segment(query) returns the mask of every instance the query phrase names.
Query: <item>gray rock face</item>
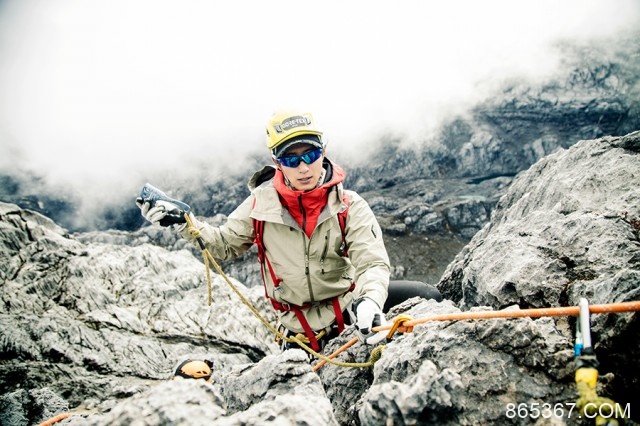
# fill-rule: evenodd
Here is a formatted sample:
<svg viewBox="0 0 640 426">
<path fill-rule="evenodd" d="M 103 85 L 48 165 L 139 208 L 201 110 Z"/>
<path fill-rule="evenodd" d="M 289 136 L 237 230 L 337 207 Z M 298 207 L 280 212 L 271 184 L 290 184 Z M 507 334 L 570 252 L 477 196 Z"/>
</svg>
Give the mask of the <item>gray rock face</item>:
<svg viewBox="0 0 640 426">
<path fill-rule="evenodd" d="M 593 304 L 640 300 L 640 131 L 622 137 L 582 141 L 570 148 L 546 157 L 518 176 L 495 209 L 490 223 L 479 232 L 448 267 L 438 286 L 446 297 L 456 302 L 465 310 L 474 306 L 489 305 L 496 309 L 515 304 L 525 307 L 577 305 L 580 297 L 585 297 Z M 593 330 L 598 339 L 597 347 L 613 351 L 603 361 L 614 372 L 623 392 L 637 389 L 638 372 L 637 363 L 629 361 L 638 348 L 638 318 L 636 314 L 594 316 Z"/>
<path fill-rule="evenodd" d="M 63 229 L 41 215 L 22 210 L 13 205 L 0 203 L 0 297 L 0 337 L 1 371 L 0 388 L 4 393 L 15 388 L 33 388 L 42 383 L 55 383 L 56 391 L 67 399 L 72 406 L 110 404 L 116 399 L 139 392 L 151 383 L 171 377 L 176 361 L 188 354 L 197 354 L 214 360 L 219 368 L 258 360 L 276 349 L 271 337 L 259 321 L 238 307 L 237 297 L 219 277 L 213 280 L 213 306 L 208 306 L 204 267 L 188 250 L 170 251 L 147 244 L 132 246 L 96 243 L 86 245 L 68 236 Z M 271 320 L 272 313 L 259 289 L 249 290 L 236 281 L 239 289 Z"/>
<path fill-rule="evenodd" d="M 142 241 L 144 237 L 136 233 L 130 246 L 126 234 L 70 236 L 49 219 L 9 204 L 0 204 L 0 417 L 3 424 L 28 425 L 68 409 L 74 414 L 60 424 L 85 425 L 196 425 L 295 424 L 328 425 L 431 424 L 458 425 L 535 423 L 533 419 L 514 418 L 513 404 L 563 404 L 563 417 L 548 419 L 550 423 L 574 425 L 579 421 L 567 417 L 569 404 L 576 403 L 573 345 L 575 318 L 556 317 L 454 321 L 428 321 L 390 340 L 373 368 L 350 368 L 329 364 L 313 373 L 306 354 L 298 349 L 279 353 L 266 328 L 245 309 L 221 278 L 214 274 L 214 305 L 207 307 L 203 265 L 190 251 L 174 246 L 172 251 Z M 498 202 L 490 221 L 450 265 L 438 286 L 448 299 L 440 302 L 411 299 L 389 311 L 389 320 L 402 313 L 415 318 L 466 311 L 576 305 L 581 296 L 594 304 L 639 299 L 640 233 L 640 131 L 626 136 L 584 141 L 544 158 L 518 177 Z M 632 407 L 637 407 L 639 332 L 638 313 L 593 315 L 593 336 L 601 374 L 598 393 Z M 185 356 L 207 357 L 215 362 L 213 381 L 171 380 L 174 363 Z M 261 289 L 237 286 L 270 322 L 275 321 Z M 366 362 L 373 348 L 357 343 L 336 358 L 344 362 Z M 356 335 L 350 327 L 324 350 L 328 355 Z M 405 209 L 406 219 L 429 213 L 419 206 Z M 51 395 L 46 402 L 36 395 Z"/>
<path fill-rule="evenodd" d="M 237 426 L 251 424 L 277 425 L 302 423 L 313 426 L 337 425 L 329 400 L 323 397 L 324 392 L 319 378 L 310 370 L 307 357 L 301 350 L 292 350 L 282 355 L 266 357 L 256 364 L 232 367 L 228 375 L 219 377 L 219 383 L 207 384 L 202 381 L 180 379 L 162 383 L 121 402 L 115 406 L 106 414 L 70 419 L 68 424 L 81 425 L 129 425 L 133 424 L 148 425 L 220 425 Z"/>
<path fill-rule="evenodd" d="M 491 222 L 477 234 L 449 267 L 440 284 L 441 290 L 463 307 L 487 305 L 499 308 L 516 303 L 535 307 L 552 305 L 561 302 L 577 304 L 579 297 L 587 296 L 594 304 L 612 300 L 612 292 L 620 300 L 638 298 L 636 283 L 640 265 L 640 246 L 638 240 L 640 212 L 640 159 L 638 151 L 640 131 L 624 137 L 582 141 L 570 148 L 544 158 L 515 180 L 494 211 Z"/>
<path fill-rule="evenodd" d="M 508 423 L 505 413 L 508 403 L 532 401 L 571 401 L 575 392 L 570 383 L 573 355 L 570 340 L 562 334 L 551 319 L 543 318 L 536 320 L 529 319 L 445 322 L 430 322 L 416 327 L 412 333 L 401 334 L 388 344 L 372 371 L 344 368 L 331 365 L 324 366 L 319 372 L 341 424 L 377 425 L 382 424 L 495 424 Z M 412 299 L 393 309 L 392 316 L 401 312 L 416 319 L 441 314 L 461 312 L 449 301 L 437 302 Z M 359 346 L 349 351 L 349 358 L 362 361 L 367 359 L 369 348 Z M 349 383 L 349 386 L 340 386 L 336 383 Z"/>
</svg>

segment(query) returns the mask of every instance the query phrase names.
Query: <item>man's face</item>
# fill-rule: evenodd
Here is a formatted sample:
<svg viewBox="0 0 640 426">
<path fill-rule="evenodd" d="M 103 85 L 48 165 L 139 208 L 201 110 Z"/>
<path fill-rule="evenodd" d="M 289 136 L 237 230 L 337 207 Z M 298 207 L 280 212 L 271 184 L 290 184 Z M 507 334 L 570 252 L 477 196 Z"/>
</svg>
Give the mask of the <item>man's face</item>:
<svg viewBox="0 0 640 426">
<path fill-rule="evenodd" d="M 295 167 L 288 167 L 278 161 L 278 165 L 293 188 L 299 191 L 308 191 L 316 188 L 323 169 L 322 162 L 323 164 L 324 150 L 321 156 L 312 163 L 307 165 L 303 160 Z M 312 145 L 304 144 L 294 146 L 287 150 L 284 156 L 288 157 L 304 155 L 319 148 Z"/>
</svg>

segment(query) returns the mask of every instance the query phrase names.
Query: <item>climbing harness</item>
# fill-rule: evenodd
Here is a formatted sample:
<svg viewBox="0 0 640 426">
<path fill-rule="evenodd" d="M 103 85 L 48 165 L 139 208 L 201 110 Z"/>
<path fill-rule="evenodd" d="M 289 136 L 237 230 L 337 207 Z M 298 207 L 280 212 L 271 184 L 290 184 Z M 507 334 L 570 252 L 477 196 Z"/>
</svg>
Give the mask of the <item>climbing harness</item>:
<svg viewBox="0 0 640 426">
<path fill-rule="evenodd" d="M 294 333 L 290 331 L 281 324 L 278 327 L 279 332 L 283 334 L 288 336 L 295 335 L 295 337 L 306 344 L 310 344 L 312 340 L 303 333 Z M 316 341 L 320 344 L 323 338 L 325 338 L 330 334 L 326 329 L 322 329 L 318 333 L 314 333 L 314 337 Z M 289 348 L 289 343 L 283 340 L 276 336 L 275 340 L 276 344 L 284 350 L 285 348 Z"/>
<path fill-rule="evenodd" d="M 256 245 L 258 253 L 258 260 L 260 265 L 261 275 L 265 291 L 265 296 L 270 300 L 273 307 L 276 311 L 283 312 L 293 312 L 303 328 L 306 339 L 305 343 L 310 343 L 312 348 L 316 351 L 321 350 L 316 334 L 309 324 L 303 311 L 317 304 L 331 304 L 334 312 L 339 333 L 343 331 L 345 327 L 345 323 L 339 301 L 339 296 L 332 297 L 327 299 L 301 305 L 297 305 L 288 303 L 282 303 L 269 295 L 267 289 L 267 282 L 265 278 L 265 269 L 268 271 L 275 290 L 277 290 L 280 284 L 283 280 L 277 276 L 273 267 L 267 255 L 263 240 L 264 234 L 265 221 L 252 219 L 255 236 L 254 241 Z M 346 239 L 346 219 L 348 214 L 349 204 L 349 199 L 345 194 L 342 202 L 346 204 L 346 208 L 337 214 L 342 237 L 341 249 L 343 256 L 348 257 L 348 253 Z M 355 290 L 355 283 L 352 283 L 351 287 L 344 293 Z"/>
</svg>

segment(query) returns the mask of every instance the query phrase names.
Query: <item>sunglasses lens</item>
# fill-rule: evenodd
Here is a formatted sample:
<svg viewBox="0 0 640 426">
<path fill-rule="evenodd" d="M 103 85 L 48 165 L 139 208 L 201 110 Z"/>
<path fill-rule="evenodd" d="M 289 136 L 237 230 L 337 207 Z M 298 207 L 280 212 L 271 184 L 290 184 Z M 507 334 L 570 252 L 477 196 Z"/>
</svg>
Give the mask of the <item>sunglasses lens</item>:
<svg viewBox="0 0 640 426">
<path fill-rule="evenodd" d="M 299 156 L 292 156 L 282 157 L 277 160 L 284 166 L 292 168 L 298 167 L 301 161 L 303 161 L 309 165 L 315 162 L 321 157 L 322 153 L 322 149 L 317 149 L 306 153 Z"/>
<path fill-rule="evenodd" d="M 283 157 L 277 160 L 285 167 L 293 168 L 298 167 L 302 159 L 298 156 L 293 156 L 291 157 Z"/>
<path fill-rule="evenodd" d="M 302 155 L 301 157 L 304 162 L 309 165 L 313 163 L 319 159 L 321 155 L 321 150 L 317 150 L 311 151 Z"/>
</svg>

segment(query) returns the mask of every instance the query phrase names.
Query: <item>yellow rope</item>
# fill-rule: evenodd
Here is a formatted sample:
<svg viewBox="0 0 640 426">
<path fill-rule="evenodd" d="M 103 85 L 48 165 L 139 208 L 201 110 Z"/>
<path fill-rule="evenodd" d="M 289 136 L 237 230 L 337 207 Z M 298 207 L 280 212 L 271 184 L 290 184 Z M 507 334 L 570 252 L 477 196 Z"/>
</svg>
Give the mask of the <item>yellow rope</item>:
<svg viewBox="0 0 640 426">
<path fill-rule="evenodd" d="M 284 335 L 269 323 L 243 294 L 238 289 L 231 281 L 213 257 L 202 241 L 200 232 L 194 225 L 192 220 L 186 212 L 184 216 L 188 227 L 189 234 L 198 240 L 203 255 L 205 266 L 207 270 L 207 283 L 209 295 L 211 292 L 211 282 L 209 270 L 211 264 L 214 268 L 241 300 L 262 323 L 273 333 L 279 338 L 287 342 L 296 344 L 315 357 L 324 361 L 338 366 L 360 368 L 368 368 L 374 365 L 372 361 L 361 363 L 354 363 L 337 361 L 315 351 L 307 345 L 297 336 L 289 337 Z M 209 304 L 211 304 L 211 297 L 209 297 Z"/>
</svg>

